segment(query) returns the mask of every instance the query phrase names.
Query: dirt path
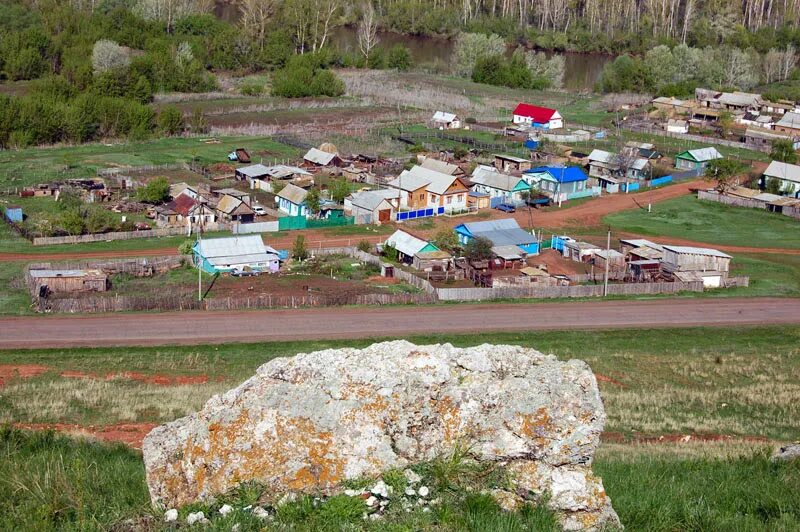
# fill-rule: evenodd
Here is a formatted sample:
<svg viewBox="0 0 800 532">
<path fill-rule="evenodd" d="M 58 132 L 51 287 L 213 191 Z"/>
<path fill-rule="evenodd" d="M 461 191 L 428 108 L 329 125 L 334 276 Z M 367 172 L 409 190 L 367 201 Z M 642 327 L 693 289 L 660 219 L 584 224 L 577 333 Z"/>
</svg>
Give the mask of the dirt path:
<svg viewBox="0 0 800 532">
<path fill-rule="evenodd" d="M 671 299 L 594 301 L 430 306 L 364 307 L 224 312 L 171 312 L 147 314 L 111 314 L 70 316 L 56 315 L 0 318 L 0 348 L 57 348 L 82 346 L 165 345 L 189 345 L 239 342 L 400 337 L 423 334 L 485 333 L 500 331 L 562 330 L 745 325 L 770 324 L 800 324 L 800 299 L 788 298 L 675 298 Z"/>
</svg>

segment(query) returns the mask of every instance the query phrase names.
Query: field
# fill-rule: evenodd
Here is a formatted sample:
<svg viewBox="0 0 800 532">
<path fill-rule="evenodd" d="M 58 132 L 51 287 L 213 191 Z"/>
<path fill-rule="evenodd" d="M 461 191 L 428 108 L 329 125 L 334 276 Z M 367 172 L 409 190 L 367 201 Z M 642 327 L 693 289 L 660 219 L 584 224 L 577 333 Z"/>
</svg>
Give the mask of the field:
<svg viewBox="0 0 800 532">
<path fill-rule="evenodd" d="M 776 442 L 800 439 L 800 428 L 793 420 L 800 418 L 800 327 L 761 327 L 757 328 L 528 333 L 409 338 L 416 343 L 445 342 L 470 346 L 487 341 L 530 345 L 563 359 L 580 358 L 590 363 L 598 378 L 609 418 L 595 465 L 625 525 L 631 530 L 796 530 L 800 517 L 800 495 L 789 487 L 800 481 L 799 464 L 771 464 L 765 456 Z M 364 345 L 370 342 L 321 341 L 181 347 L 35 350 L 0 352 L 0 421 L 66 428 L 135 444 L 150 427 L 198 409 L 208 397 L 236 385 L 273 357 L 342 345 Z M 72 441 L 47 434 L 35 436 L 7 430 L 0 435 L 0 476 L 9 480 L 0 484 L 0 526 L 15 521 L 25 528 L 104 528 L 130 517 L 152 525 L 139 454 L 124 448 Z M 502 514 L 485 501 L 470 498 L 463 486 L 443 490 L 443 506 L 430 513 L 393 514 L 391 521 L 401 531 L 436 525 L 442 529 L 521 530 L 537 522 L 536 530 L 549 529 L 548 513 L 538 510 L 516 515 Z M 341 527 L 343 522 L 360 523 L 360 515 L 327 515 L 338 503 L 288 515 L 288 507 L 273 526 L 304 523 L 304 529 L 320 530 Z M 448 479 L 433 474 L 435 467 L 429 470 L 432 487 Z M 457 477 L 468 478 L 467 472 L 456 469 Z M 240 515 L 244 527 L 253 525 Z M 220 521 L 217 530 L 232 523 Z M 121 485 L 119 476 L 131 478 Z"/>
<path fill-rule="evenodd" d="M 629 233 L 685 239 L 712 244 L 746 247 L 800 249 L 800 222 L 789 217 L 756 209 L 749 209 L 702 201 L 693 196 L 686 196 L 654 204 L 650 213 L 640 209 L 624 211 L 608 215 L 605 220 L 612 228 Z"/>
</svg>

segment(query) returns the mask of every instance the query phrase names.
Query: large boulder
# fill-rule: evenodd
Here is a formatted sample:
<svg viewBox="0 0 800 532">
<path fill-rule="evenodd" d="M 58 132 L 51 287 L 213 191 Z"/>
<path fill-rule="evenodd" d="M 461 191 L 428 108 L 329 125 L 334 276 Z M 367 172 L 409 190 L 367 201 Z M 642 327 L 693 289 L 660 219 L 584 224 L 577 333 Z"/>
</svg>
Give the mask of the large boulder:
<svg viewBox="0 0 800 532">
<path fill-rule="evenodd" d="M 517 495 L 530 500 L 546 500 L 569 530 L 596 529 L 620 524 L 600 479 L 592 473 L 591 464 L 606 418 L 595 377 L 586 363 L 576 360 L 561 363 L 553 356 L 517 346 L 497 345 L 457 348 L 449 344 L 418 346 L 402 340 L 375 344 L 364 349 L 332 349 L 273 360 L 261 366 L 254 376 L 236 388 L 209 400 L 201 411 L 154 429 L 144 440 L 143 451 L 149 489 L 154 505 L 172 507 L 209 499 L 247 481 L 258 481 L 276 496 L 289 492 L 339 494 L 343 480 L 364 477 L 376 477 L 386 470 L 433 459 L 459 446 L 469 448 L 475 460 L 500 462 L 506 466 Z"/>
</svg>

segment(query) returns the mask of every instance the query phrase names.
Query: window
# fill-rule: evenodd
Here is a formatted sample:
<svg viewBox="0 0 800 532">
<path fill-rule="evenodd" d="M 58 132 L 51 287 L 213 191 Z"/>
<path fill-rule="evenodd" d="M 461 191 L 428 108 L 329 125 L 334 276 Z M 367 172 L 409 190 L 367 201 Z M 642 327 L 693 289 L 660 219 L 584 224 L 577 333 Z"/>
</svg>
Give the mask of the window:
<svg viewBox="0 0 800 532">
<path fill-rule="evenodd" d="M 464 200 L 464 196 L 463 194 L 459 194 L 457 198 L 458 203 L 459 202 L 463 202 Z"/>
<path fill-rule="evenodd" d="M 419 200 L 424 200 L 425 198 L 425 194 L 423 193 L 419 195 Z"/>
<path fill-rule="evenodd" d="M 447 196 L 447 204 L 452 204 L 452 201 L 453 197 L 451 196 Z"/>
</svg>

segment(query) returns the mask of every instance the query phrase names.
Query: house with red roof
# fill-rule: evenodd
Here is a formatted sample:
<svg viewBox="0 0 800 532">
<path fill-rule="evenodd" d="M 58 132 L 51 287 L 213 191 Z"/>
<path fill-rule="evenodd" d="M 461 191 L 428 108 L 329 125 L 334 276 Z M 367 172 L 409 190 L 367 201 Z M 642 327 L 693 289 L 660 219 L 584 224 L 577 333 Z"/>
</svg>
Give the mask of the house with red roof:
<svg viewBox="0 0 800 532">
<path fill-rule="evenodd" d="M 513 112 L 513 124 L 545 129 L 558 129 L 563 127 L 563 118 L 557 110 L 524 103 L 519 103 Z"/>
</svg>

